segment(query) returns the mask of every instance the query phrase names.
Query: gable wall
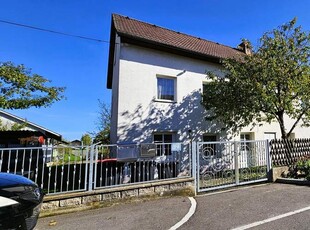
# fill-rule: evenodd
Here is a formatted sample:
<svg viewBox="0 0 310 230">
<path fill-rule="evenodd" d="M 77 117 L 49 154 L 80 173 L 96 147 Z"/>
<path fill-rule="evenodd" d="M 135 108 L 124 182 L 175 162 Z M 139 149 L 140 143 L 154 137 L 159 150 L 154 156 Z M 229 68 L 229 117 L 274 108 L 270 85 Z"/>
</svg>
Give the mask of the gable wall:
<svg viewBox="0 0 310 230">
<path fill-rule="evenodd" d="M 111 122 L 110 131 L 111 129 L 110 135 L 111 143 L 116 143 L 117 141 L 117 130 L 118 118 L 119 98 L 119 66 L 120 56 L 119 58 L 120 52 L 120 37 L 116 34 L 115 45 L 114 59 L 113 68 L 113 79 L 112 84 L 111 113 Z"/>
</svg>

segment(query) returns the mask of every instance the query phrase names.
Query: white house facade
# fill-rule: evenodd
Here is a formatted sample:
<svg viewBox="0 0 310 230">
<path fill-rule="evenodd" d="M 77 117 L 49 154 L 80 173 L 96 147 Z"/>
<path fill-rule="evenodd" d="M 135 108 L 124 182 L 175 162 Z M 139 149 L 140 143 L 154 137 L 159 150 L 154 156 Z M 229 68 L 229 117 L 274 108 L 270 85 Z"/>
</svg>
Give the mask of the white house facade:
<svg viewBox="0 0 310 230">
<path fill-rule="evenodd" d="M 111 38 L 107 87 L 112 89 L 112 102 L 111 143 L 153 143 L 197 141 L 215 141 L 231 139 L 261 140 L 266 139 L 281 138 L 280 126 L 276 122 L 253 128 L 249 127 L 234 136 L 228 136 L 224 130 L 216 123 L 204 120 L 207 112 L 201 104 L 201 95 L 208 71 L 218 71 L 222 68 L 220 63 L 223 58 L 245 55 L 246 47 L 236 49 L 173 31 L 118 15 L 112 15 Z M 294 132 L 294 137 L 299 138 L 308 137 L 309 129 L 297 126 Z M 294 124 L 287 118 L 288 125 Z"/>
</svg>

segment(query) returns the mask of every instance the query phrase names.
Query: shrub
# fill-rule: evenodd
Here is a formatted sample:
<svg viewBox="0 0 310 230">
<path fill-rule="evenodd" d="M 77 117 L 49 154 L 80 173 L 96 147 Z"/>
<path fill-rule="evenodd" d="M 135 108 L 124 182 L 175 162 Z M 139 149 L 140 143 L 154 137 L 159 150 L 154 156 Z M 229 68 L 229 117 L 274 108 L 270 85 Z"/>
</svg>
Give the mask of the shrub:
<svg viewBox="0 0 310 230">
<path fill-rule="evenodd" d="M 291 177 L 295 178 L 302 177 L 300 176 L 307 178 L 305 179 L 310 181 L 310 156 L 307 157 L 304 157 L 304 158 L 297 161 L 295 165 L 290 168 L 289 171 L 288 176 Z"/>
</svg>

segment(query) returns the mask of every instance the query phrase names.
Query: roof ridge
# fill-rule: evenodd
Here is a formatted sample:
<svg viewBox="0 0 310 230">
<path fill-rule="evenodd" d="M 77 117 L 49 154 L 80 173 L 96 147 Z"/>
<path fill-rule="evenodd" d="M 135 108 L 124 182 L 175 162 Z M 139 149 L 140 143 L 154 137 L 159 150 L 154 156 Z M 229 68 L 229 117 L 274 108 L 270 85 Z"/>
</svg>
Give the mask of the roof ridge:
<svg viewBox="0 0 310 230">
<path fill-rule="evenodd" d="M 165 27 L 159 26 L 155 24 L 150 24 L 152 23 L 142 21 L 138 19 L 132 18 L 128 16 L 118 14 L 114 13 L 112 15 L 114 22 L 115 17 L 120 17 L 125 18 L 127 19 L 136 21 L 140 23 L 146 24 L 152 26 L 153 26 L 166 30 L 176 33 L 184 35 L 195 39 L 207 41 L 206 42 L 214 43 L 213 44 L 222 46 L 238 51 L 243 52 L 237 48 L 233 47 L 223 44 L 216 42 L 203 38 L 195 36 L 181 32 L 170 29 Z"/>
</svg>

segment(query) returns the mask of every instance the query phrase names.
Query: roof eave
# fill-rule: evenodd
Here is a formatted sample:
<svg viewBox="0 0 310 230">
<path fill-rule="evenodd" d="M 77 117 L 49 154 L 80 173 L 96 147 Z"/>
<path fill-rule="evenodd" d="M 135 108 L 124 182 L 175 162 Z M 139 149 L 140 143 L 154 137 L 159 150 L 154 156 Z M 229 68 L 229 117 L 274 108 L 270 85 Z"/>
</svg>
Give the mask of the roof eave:
<svg viewBox="0 0 310 230">
<path fill-rule="evenodd" d="M 177 47 L 172 46 L 164 44 L 133 36 L 123 33 L 119 32 L 117 33 L 121 38 L 122 43 L 127 43 L 144 47 L 152 49 L 156 49 L 154 48 L 155 46 L 157 51 L 158 50 L 183 56 L 210 62 L 218 64 L 220 64 L 223 58 L 213 56 L 199 53 Z M 114 26 L 115 25 L 112 25 L 111 30 L 108 65 L 107 82 L 107 87 L 108 89 L 112 89 L 113 70 L 113 66 L 115 49 L 115 42 L 116 30 Z"/>
<path fill-rule="evenodd" d="M 181 48 L 169 45 L 168 45 L 158 42 L 153 41 L 130 35 L 129 35 L 125 33 L 118 32 L 118 34 L 121 38 L 123 43 L 127 43 L 136 45 L 148 48 L 155 49 L 156 46 L 156 50 L 159 50 L 183 56 L 190 57 L 219 64 L 220 63 L 221 63 L 222 58 L 204 54 Z"/>
</svg>

